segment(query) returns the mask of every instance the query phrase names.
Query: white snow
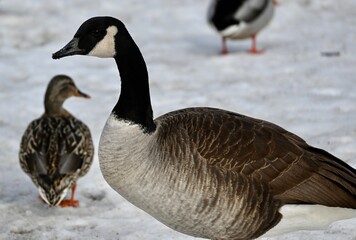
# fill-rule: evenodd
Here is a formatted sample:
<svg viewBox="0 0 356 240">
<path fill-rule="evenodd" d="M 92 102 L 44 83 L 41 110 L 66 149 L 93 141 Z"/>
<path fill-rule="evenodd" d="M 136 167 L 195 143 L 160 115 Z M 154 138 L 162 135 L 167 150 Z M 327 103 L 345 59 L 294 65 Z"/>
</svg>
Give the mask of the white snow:
<svg viewBox="0 0 356 240">
<path fill-rule="evenodd" d="M 280 0 L 271 24 L 258 36 L 258 47 L 267 50 L 263 55 L 255 56 L 245 53 L 250 46 L 250 40 L 228 42 L 231 54 L 220 57 L 220 38 L 207 24 L 206 17 L 209 0 L 155 0 L 147 1 L 137 0 L 105 1 L 83 0 L 74 1 L 16 0 L 0 0 L 0 70 L 1 74 L 0 154 L 0 239 L 50 240 L 55 239 L 91 239 L 150 240 L 163 239 L 188 240 L 193 238 L 171 230 L 129 203 L 107 185 L 100 172 L 97 155 L 89 173 L 78 181 L 76 197 L 80 202 L 80 208 L 49 208 L 38 199 L 38 192 L 28 177 L 21 171 L 18 161 L 19 142 L 24 131 L 30 121 L 40 116 L 43 111 L 43 95 L 48 82 L 55 74 L 66 74 L 72 77 L 81 90 L 90 94 L 92 99 L 71 99 L 66 102 L 65 107 L 91 128 L 96 150 L 102 129 L 118 97 L 120 85 L 114 60 L 77 56 L 60 60 L 51 60 L 51 54 L 61 48 L 70 40 L 81 23 L 89 17 L 100 15 L 111 15 L 124 21 L 147 61 L 150 77 L 151 95 L 155 116 L 180 108 L 192 106 L 213 106 L 272 121 L 299 135 L 312 145 L 325 149 L 356 168 L 356 30 L 356 0 L 335 1 L 331 0 Z M 356 239 L 356 215 L 353 210 L 342 216 L 340 221 L 335 220 L 323 227 L 325 212 L 334 217 L 340 209 L 335 208 L 315 212 L 307 210 L 299 212 L 293 207 L 288 207 L 291 212 L 303 219 L 280 224 L 280 228 L 295 225 L 304 231 L 293 230 L 289 233 L 268 239 L 313 239 L 347 240 Z M 303 228 L 304 220 L 313 222 Z"/>
</svg>

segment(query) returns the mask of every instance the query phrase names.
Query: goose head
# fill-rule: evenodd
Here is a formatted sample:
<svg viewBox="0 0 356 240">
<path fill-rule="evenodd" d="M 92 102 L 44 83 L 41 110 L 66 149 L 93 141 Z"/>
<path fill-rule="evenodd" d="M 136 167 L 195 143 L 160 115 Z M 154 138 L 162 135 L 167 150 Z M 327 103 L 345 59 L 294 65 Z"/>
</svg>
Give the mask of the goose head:
<svg viewBox="0 0 356 240">
<path fill-rule="evenodd" d="M 121 81 L 121 91 L 119 99 L 112 112 L 118 118 L 133 123 L 138 124 L 143 128 L 145 132 L 150 132 L 154 131 L 155 127 L 153 120 L 153 115 L 149 91 L 148 74 L 146 64 L 142 55 L 138 47 L 134 41 L 123 23 L 114 17 L 101 16 L 88 19 L 79 27 L 72 40 L 61 49 L 52 55 L 52 59 L 59 59 L 67 56 L 76 55 L 94 56 L 104 58 L 114 58 L 116 62 L 120 75 Z"/>
<path fill-rule="evenodd" d="M 124 35 L 127 31 L 123 23 L 119 20 L 112 17 L 94 17 L 85 21 L 79 28 L 75 34 L 72 40 L 61 49 L 52 55 L 52 59 L 59 59 L 63 57 L 74 55 L 86 55 L 99 57 L 104 58 L 111 58 L 116 56 L 117 52 L 116 45 L 120 35 Z"/>
<path fill-rule="evenodd" d="M 45 111 L 47 115 L 60 115 L 63 111 L 62 105 L 66 99 L 73 96 L 85 98 L 90 98 L 89 95 L 79 90 L 72 79 L 68 76 L 64 75 L 55 75 L 51 80 L 48 85 L 46 90 L 44 103 L 45 107 Z"/>
</svg>

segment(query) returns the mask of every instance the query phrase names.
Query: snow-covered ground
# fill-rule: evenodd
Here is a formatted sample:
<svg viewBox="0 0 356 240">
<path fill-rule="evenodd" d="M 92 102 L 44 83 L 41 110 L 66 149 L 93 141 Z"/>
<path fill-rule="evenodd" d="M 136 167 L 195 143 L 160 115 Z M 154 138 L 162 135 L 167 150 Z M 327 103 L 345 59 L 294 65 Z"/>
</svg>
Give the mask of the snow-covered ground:
<svg viewBox="0 0 356 240">
<path fill-rule="evenodd" d="M 51 54 L 70 40 L 81 23 L 88 18 L 97 15 L 111 15 L 124 21 L 135 40 L 140 47 L 148 65 L 153 107 L 156 116 L 175 109 L 192 106 L 213 106 L 272 121 L 301 136 L 310 144 L 327 150 L 356 168 L 356 0 L 350 0 L 280 0 L 273 20 L 268 28 L 260 34 L 258 39 L 259 47 L 266 50 L 265 55 L 253 56 L 246 53 L 251 41 L 227 42 L 232 54 L 225 56 L 218 55 L 221 46 L 219 36 L 206 24 L 206 13 L 209 0 L 155 0 L 147 1 L 137 0 L 105 1 L 83 0 L 72 1 L 18 0 L 0 0 L 0 100 L 0 239 L 80 239 L 154 240 L 159 239 L 191 240 L 195 238 L 180 234 L 166 227 L 129 203 L 107 185 L 100 172 L 97 155 L 89 174 L 79 180 L 76 197 L 80 202 L 80 208 L 50 208 L 37 199 L 38 193 L 31 181 L 21 170 L 18 163 L 19 142 L 28 123 L 43 113 L 43 97 L 46 86 L 52 76 L 61 73 L 70 75 L 82 90 L 92 96 L 91 100 L 69 99 L 64 106 L 91 128 L 96 150 L 103 126 L 118 97 L 120 84 L 116 67 L 113 59 L 99 59 L 78 56 L 55 61 L 51 59 Z M 301 215 L 303 220 L 300 225 L 309 219 L 315 224 L 308 224 L 306 231 L 295 231 L 269 239 L 312 239 L 347 240 L 356 239 L 356 213 L 351 211 L 353 218 L 335 222 L 323 229 L 319 229 L 318 224 L 324 217 L 304 211 Z M 335 216 L 338 209 L 328 209 L 326 215 Z M 291 224 L 300 223 L 292 219 Z"/>
</svg>

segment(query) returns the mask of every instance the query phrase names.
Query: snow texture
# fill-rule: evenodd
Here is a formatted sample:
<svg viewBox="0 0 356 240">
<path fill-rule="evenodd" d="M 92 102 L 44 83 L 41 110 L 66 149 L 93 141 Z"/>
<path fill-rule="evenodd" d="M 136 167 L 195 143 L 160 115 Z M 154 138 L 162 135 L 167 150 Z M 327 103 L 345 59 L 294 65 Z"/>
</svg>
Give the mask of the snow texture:
<svg viewBox="0 0 356 240">
<path fill-rule="evenodd" d="M 81 23 L 92 16 L 109 15 L 119 18 L 124 22 L 141 50 L 148 64 L 152 100 L 155 116 L 180 108 L 192 106 L 208 106 L 221 108 L 274 122 L 304 138 L 311 145 L 325 149 L 356 168 L 356 30 L 356 0 L 335 1 L 331 0 L 280 0 L 271 24 L 258 36 L 258 46 L 265 50 L 265 54 L 256 56 L 246 53 L 250 46 L 250 40 L 227 42 L 231 53 L 226 56 L 219 55 L 220 39 L 216 32 L 207 24 L 206 17 L 209 0 L 157 0 L 145 1 L 137 0 L 105 1 L 83 0 L 74 1 L 14 0 L 0 0 L 0 67 L 1 77 L 0 152 L 0 239 L 32 240 L 76 239 L 165 240 L 190 240 L 194 238 L 173 231 L 132 205 L 111 189 L 104 180 L 99 169 L 97 154 L 90 172 L 78 181 L 76 197 L 80 202 L 80 208 L 48 207 L 38 199 L 38 192 L 28 177 L 21 171 L 18 161 L 18 155 L 20 139 L 29 122 L 41 115 L 43 111 L 43 95 L 48 82 L 55 74 L 67 74 L 74 79 L 78 87 L 92 96 L 91 100 L 71 99 L 64 104 L 66 108 L 90 127 L 97 152 L 98 143 L 103 126 L 118 97 L 120 85 L 117 69 L 113 60 L 78 56 L 54 61 L 50 55 L 61 48 L 70 40 Z M 356 211 L 342 209 L 342 216 L 328 224 L 324 223 L 325 216 L 339 216 L 337 208 L 314 211 L 307 209 L 300 211 L 293 205 L 286 208 L 293 215 L 290 221 L 281 223 L 286 232 L 267 239 L 312 239 L 347 240 L 356 239 Z M 293 229 L 288 229 L 293 225 L 298 225 Z"/>
</svg>

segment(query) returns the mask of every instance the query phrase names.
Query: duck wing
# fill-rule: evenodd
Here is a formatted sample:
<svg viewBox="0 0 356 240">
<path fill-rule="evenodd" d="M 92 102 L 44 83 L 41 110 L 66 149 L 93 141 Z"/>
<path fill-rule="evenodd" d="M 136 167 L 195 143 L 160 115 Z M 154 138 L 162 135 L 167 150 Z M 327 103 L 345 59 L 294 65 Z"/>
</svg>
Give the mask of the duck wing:
<svg viewBox="0 0 356 240">
<path fill-rule="evenodd" d="M 265 121 L 222 110 L 210 108 L 191 108 L 169 113 L 162 117 L 172 124 L 172 131 L 184 131 L 190 136 L 182 141 L 190 141 L 185 145 L 192 146 L 209 165 L 253 178 L 262 184 L 268 184 L 275 198 L 285 203 L 308 203 L 332 206 L 356 208 L 356 171 L 341 160 L 323 150 L 312 147 L 299 137 L 272 123 Z"/>
<path fill-rule="evenodd" d="M 83 123 L 79 120 L 73 117 L 65 119 L 60 128 L 59 134 L 59 138 L 62 142 L 58 145 L 59 149 L 58 154 L 59 161 L 58 166 L 59 172 L 62 174 L 73 174 L 79 170 L 81 176 L 85 175 L 88 171 L 91 164 L 93 160 L 94 150 L 93 144 L 89 128 Z"/>
<path fill-rule="evenodd" d="M 49 148 L 51 141 L 51 137 L 53 134 L 53 128 L 51 121 L 46 121 L 42 117 L 31 122 L 28 126 L 25 132 L 22 137 L 20 146 L 20 150 L 19 155 L 20 165 L 23 171 L 32 177 L 40 175 L 45 175 L 48 173 L 49 163 L 48 159 L 49 157 Z M 37 181 L 34 182 L 37 183 Z"/>
<path fill-rule="evenodd" d="M 77 172 L 78 175 L 83 175 L 88 171 L 93 158 L 93 146 L 89 130 L 82 122 L 72 117 L 66 118 L 43 117 L 30 123 L 23 136 L 21 142 L 19 157 L 21 167 L 25 173 L 31 176 L 36 185 L 42 180 L 48 184 L 52 184 L 55 180 L 59 180 Z"/>
</svg>

